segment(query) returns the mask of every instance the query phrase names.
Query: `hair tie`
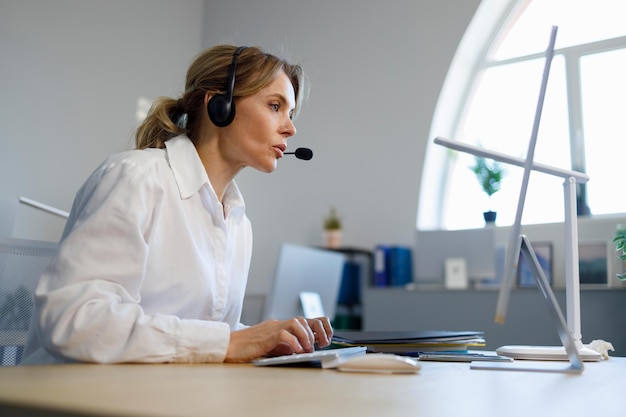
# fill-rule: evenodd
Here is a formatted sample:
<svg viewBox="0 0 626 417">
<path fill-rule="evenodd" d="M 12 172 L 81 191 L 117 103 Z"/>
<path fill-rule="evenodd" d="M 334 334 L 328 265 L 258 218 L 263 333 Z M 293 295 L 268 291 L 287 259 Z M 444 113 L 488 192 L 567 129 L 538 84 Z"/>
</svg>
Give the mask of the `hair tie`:
<svg viewBox="0 0 626 417">
<path fill-rule="evenodd" d="M 180 115 L 176 123 L 176 127 L 177 127 L 180 129 L 186 129 L 188 117 L 188 113 L 184 113 Z"/>
<path fill-rule="evenodd" d="M 178 116 L 176 121 L 175 123 L 177 127 L 181 129 L 185 129 L 186 127 L 188 117 L 186 112 L 185 112 L 183 99 L 179 98 L 176 102 L 175 108 L 174 110 L 174 114 Z"/>
</svg>

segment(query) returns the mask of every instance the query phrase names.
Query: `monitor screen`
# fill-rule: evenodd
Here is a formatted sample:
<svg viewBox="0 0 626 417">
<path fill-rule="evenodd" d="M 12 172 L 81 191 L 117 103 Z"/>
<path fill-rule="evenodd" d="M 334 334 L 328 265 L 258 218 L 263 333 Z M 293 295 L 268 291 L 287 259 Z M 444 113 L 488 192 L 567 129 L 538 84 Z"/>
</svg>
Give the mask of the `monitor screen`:
<svg viewBox="0 0 626 417">
<path fill-rule="evenodd" d="M 303 311 L 300 299 L 300 294 L 306 292 L 319 294 L 325 315 L 333 321 L 344 269 L 345 256 L 338 252 L 288 243 L 283 243 L 281 248 L 274 280 L 272 292 L 268 298 L 264 314 L 264 319 L 286 319 L 303 315 Z"/>
</svg>

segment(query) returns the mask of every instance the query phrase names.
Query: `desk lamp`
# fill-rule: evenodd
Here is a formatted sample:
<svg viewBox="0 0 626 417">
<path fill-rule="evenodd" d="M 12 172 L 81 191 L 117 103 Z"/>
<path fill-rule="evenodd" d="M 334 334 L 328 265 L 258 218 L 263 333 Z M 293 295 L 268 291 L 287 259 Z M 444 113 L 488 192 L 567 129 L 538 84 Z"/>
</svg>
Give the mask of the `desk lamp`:
<svg viewBox="0 0 626 417">
<path fill-rule="evenodd" d="M 551 63 L 554 51 L 557 27 L 553 25 L 548 48 L 546 52 L 546 58 L 537 106 L 526 159 L 517 158 L 497 152 L 487 150 L 461 142 L 439 137 L 435 138 L 434 143 L 456 150 L 514 165 L 523 167 L 524 171 L 515 220 L 512 226 L 507 248 L 504 271 L 496 311 L 495 322 L 504 323 L 512 279 L 517 266 L 522 244 L 521 221 L 530 173 L 533 170 L 564 178 L 565 223 L 565 253 L 567 325 L 575 345 L 583 360 L 601 360 L 600 354 L 584 346 L 582 342 L 580 319 L 580 298 L 578 252 L 578 235 L 576 217 L 576 182 L 585 183 L 590 179 L 586 174 L 562 169 L 533 162 L 534 153 Z M 546 360 L 568 360 L 564 347 L 538 346 L 506 346 L 506 353 L 515 358 Z"/>
</svg>

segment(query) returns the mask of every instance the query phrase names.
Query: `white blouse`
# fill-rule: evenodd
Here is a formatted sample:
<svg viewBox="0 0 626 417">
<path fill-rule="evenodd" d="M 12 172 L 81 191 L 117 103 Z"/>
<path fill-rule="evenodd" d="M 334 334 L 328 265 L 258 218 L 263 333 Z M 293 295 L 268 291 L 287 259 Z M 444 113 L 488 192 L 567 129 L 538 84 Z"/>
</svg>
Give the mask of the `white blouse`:
<svg viewBox="0 0 626 417">
<path fill-rule="evenodd" d="M 218 200 L 193 143 L 184 135 L 166 141 L 166 149 L 131 150 L 110 157 L 95 171 L 78 192 L 60 244 L 58 255 L 43 274 L 36 290 L 36 312 L 24 355 L 24 364 L 82 361 L 104 363 L 133 362 L 219 362 L 224 360 L 231 331 L 241 327 L 240 319 L 252 248 L 252 234 L 243 199 L 234 181 L 228 188 L 222 203 Z"/>
</svg>

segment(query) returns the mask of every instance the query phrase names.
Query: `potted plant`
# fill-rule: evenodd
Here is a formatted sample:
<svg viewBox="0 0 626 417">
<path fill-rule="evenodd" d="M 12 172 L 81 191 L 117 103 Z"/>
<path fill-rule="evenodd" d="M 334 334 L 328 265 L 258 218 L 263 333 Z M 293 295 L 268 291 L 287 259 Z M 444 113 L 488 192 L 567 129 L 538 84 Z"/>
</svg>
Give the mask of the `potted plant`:
<svg viewBox="0 0 626 417">
<path fill-rule="evenodd" d="M 323 225 L 324 226 L 325 247 L 336 249 L 341 245 L 342 231 L 342 224 L 341 220 L 337 214 L 335 207 L 331 207 L 328 215 L 324 219 Z"/>
<path fill-rule="evenodd" d="M 616 254 L 617 258 L 626 263 L 626 227 L 619 225 L 617 228 L 613 242 L 615 243 L 617 255 Z M 617 274 L 617 278 L 622 281 L 626 281 L 626 272 L 622 272 Z"/>
<path fill-rule="evenodd" d="M 488 160 L 483 157 L 475 156 L 475 163 L 471 168 L 485 193 L 487 194 L 490 200 L 493 194 L 500 190 L 501 182 L 505 174 L 504 170 L 498 162 L 494 160 Z M 496 219 L 496 212 L 490 209 L 483 213 L 484 217 L 486 223 L 493 223 Z"/>
</svg>

